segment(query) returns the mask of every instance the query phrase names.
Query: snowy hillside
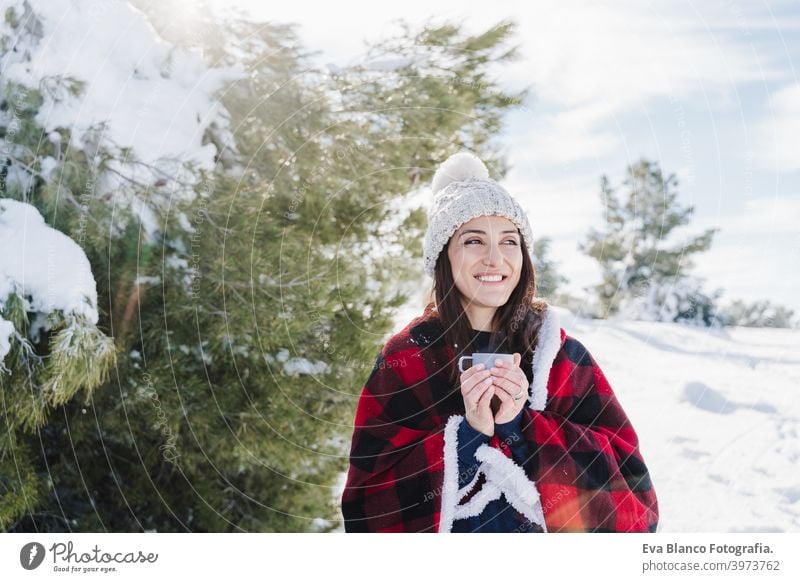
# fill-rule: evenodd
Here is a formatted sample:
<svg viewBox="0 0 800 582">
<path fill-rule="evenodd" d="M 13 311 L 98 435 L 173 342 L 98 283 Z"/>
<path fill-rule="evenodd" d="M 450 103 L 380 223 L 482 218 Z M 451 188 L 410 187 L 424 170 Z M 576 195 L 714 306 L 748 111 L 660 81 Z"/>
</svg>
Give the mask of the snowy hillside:
<svg viewBox="0 0 800 582">
<path fill-rule="evenodd" d="M 640 437 L 640 445 L 658 495 L 660 510 L 659 532 L 800 532 L 800 482 L 797 469 L 800 458 L 800 357 L 797 353 L 800 335 L 797 330 L 731 328 L 721 331 L 664 323 L 584 320 L 558 309 L 566 333 L 582 342 L 600 364 Z M 340 496 L 343 480 L 334 494 Z"/>
<path fill-rule="evenodd" d="M 658 531 L 679 532 L 800 531 L 800 485 L 797 468 L 800 457 L 800 398 L 800 356 L 796 353 L 800 338 L 799 331 L 739 328 L 717 331 L 664 323 L 586 321 L 564 313 L 561 326 L 586 345 L 605 372 L 636 429 L 659 498 L 661 521 Z"/>
</svg>

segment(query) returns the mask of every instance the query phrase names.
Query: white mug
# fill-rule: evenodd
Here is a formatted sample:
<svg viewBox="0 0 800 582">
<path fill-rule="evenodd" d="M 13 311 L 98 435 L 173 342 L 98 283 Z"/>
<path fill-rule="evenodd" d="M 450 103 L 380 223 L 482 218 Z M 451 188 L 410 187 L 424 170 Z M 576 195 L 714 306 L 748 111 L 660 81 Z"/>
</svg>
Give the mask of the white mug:
<svg viewBox="0 0 800 582">
<path fill-rule="evenodd" d="M 514 364 L 514 359 L 513 354 L 495 353 L 474 353 L 470 356 L 463 356 L 458 359 L 458 370 L 463 373 L 465 370 L 463 367 L 463 361 L 467 359 L 472 360 L 470 367 L 484 364 L 485 368 L 488 369 L 495 366 L 495 360 L 498 359 L 502 360 L 510 364 Z"/>
</svg>

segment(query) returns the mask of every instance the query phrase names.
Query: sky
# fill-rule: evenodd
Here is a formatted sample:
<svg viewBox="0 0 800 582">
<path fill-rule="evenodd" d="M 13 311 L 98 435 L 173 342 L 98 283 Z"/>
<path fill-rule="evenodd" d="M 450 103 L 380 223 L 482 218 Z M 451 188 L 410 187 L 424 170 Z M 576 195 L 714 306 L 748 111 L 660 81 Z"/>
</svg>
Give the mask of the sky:
<svg viewBox="0 0 800 582">
<path fill-rule="evenodd" d="M 366 44 L 398 31 L 395 18 L 414 23 L 460 21 L 469 32 L 482 31 L 507 18 L 517 22 L 521 58 L 513 64 L 496 67 L 495 76 L 507 89 L 531 88 L 532 100 L 506 117 L 506 126 L 498 139 L 511 167 L 503 182 L 527 210 L 535 233 L 552 239 L 552 257 L 570 282 L 567 288 L 576 292 L 599 281 L 599 267 L 577 249 L 590 227 L 600 225 L 602 210 L 598 192 L 602 174 L 618 185 L 628 165 L 642 158 L 658 161 L 665 173 L 678 175 L 681 204 L 696 207 L 691 224 L 675 234 L 687 236 L 718 227 L 712 250 L 698 257 L 692 273 L 705 279 L 706 290 L 724 289 L 723 299 L 770 300 L 800 311 L 800 231 L 796 225 L 800 216 L 800 91 L 800 6 L 797 2 L 681 1 L 623 1 L 607 2 L 534 0 L 482 3 L 446 0 L 409 0 L 399 3 L 342 1 L 329 4 L 300 0 L 284 3 L 211 0 L 214 7 L 234 5 L 261 20 L 296 23 L 304 46 L 319 51 L 318 62 L 342 65 L 363 61 Z"/>
</svg>

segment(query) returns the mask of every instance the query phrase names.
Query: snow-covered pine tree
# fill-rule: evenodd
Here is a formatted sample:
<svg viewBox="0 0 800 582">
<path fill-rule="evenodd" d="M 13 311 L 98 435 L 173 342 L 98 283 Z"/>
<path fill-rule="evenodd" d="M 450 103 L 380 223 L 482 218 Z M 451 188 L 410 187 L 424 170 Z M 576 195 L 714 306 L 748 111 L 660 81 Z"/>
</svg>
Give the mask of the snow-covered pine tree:
<svg viewBox="0 0 800 582">
<path fill-rule="evenodd" d="M 602 229 L 592 229 L 580 249 L 599 263 L 602 271 L 602 281 L 595 290 L 603 317 L 623 311 L 627 316 L 653 320 L 674 321 L 682 318 L 681 313 L 695 320 L 695 309 L 677 307 L 691 301 L 685 292 L 688 288 L 684 279 L 692 267 L 692 255 L 709 249 L 716 229 L 710 229 L 701 234 L 678 241 L 670 239 L 674 230 L 688 224 L 694 210 L 692 206 L 683 207 L 678 200 L 677 179 L 675 175 L 664 176 L 657 162 L 642 160 L 628 167 L 623 183 L 624 191 L 620 198 L 606 176 L 601 177 L 601 195 L 604 211 Z"/>
<path fill-rule="evenodd" d="M 0 432 L 0 529 L 51 531 L 102 528 L 101 509 L 94 500 L 114 497 L 111 451 L 103 445 L 103 430 L 120 431 L 126 426 L 102 427 L 103 405 L 99 398 L 117 384 L 128 358 L 122 358 L 114 369 L 117 348 L 125 345 L 125 320 L 147 279 L 137 272 L 159 246 L 158 218 L 171 200 L 193 193 L 194 168 L 214 166 L 214 148 L 201 143 L 205 124 L 196 118 L 213 91 L 236 72 L 209 70 L 197 56 L 171 49 L 156 37 L 146 20 L 123 2 L 109 2 L 101 8 L 89 1 L 2 0 L 0 8 L 0 214 L 0 388 L 3 395 Z M 118 37 L 107 34 L 108 28 L 125 31 L 138 42 L 116 44 Z M 96 480 L 86 466 L 100 462 L 104 477 Z M 179 138 L 171 143 L 158 142 L 169 126 Z M 150 46 L 149 59 L 143 61 L 137 51 Z M 125 401 L 118 388 L 114 405 Z M 98 516 L 93 522 L 84 518 L 84 513 Z M 152 418 L 152 405 L 145 412 Z"/>
<path fill-rule="evenodd" d="M 106 382 L 115 360 L 114 342 L 97 327 L 98 318 L 95 282 L 87 259 L 78 245 L 62 233 L 47 226 L 41 214 L 31 205 L 15 200 L 0 198 L 0 348 L 0 391 L 3 407 L 0 417 L 0 529 L 4 529 L 23 513 L 37 507 L 41 502 L 45 485 L 37 475 L 33 440 L 55 410 L 73 400 L 86 406 L 96 388 Z"/>
</svg>

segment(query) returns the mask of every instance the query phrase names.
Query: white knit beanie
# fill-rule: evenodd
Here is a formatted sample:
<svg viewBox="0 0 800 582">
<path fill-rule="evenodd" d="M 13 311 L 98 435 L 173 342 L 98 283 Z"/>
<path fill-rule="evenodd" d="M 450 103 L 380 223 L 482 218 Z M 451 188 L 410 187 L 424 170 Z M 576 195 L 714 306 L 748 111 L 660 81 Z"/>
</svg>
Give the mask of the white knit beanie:
<svg viewBox="0 0 800 582">
<path fill-rule="evenodd" d="M 428 213 L 428 226 L 424 240 L 423 257 L 425 273 L 433 279 L 436 262 L 440 253 L 451 237 L 460 226 L 474 218 L 485 215 L 496 215 L 506 217 L 518 227 L 524 239 L 529 255 L 533 259 L 533 245 L 532 232 L 527 216 L 517 201 L 501 186 L 489 177 L 487 168 L 481 160 L 470 152 L 460 152 L 451 156 L 437 169 L 432 180 L 433 202 Z"/>
</svg>

